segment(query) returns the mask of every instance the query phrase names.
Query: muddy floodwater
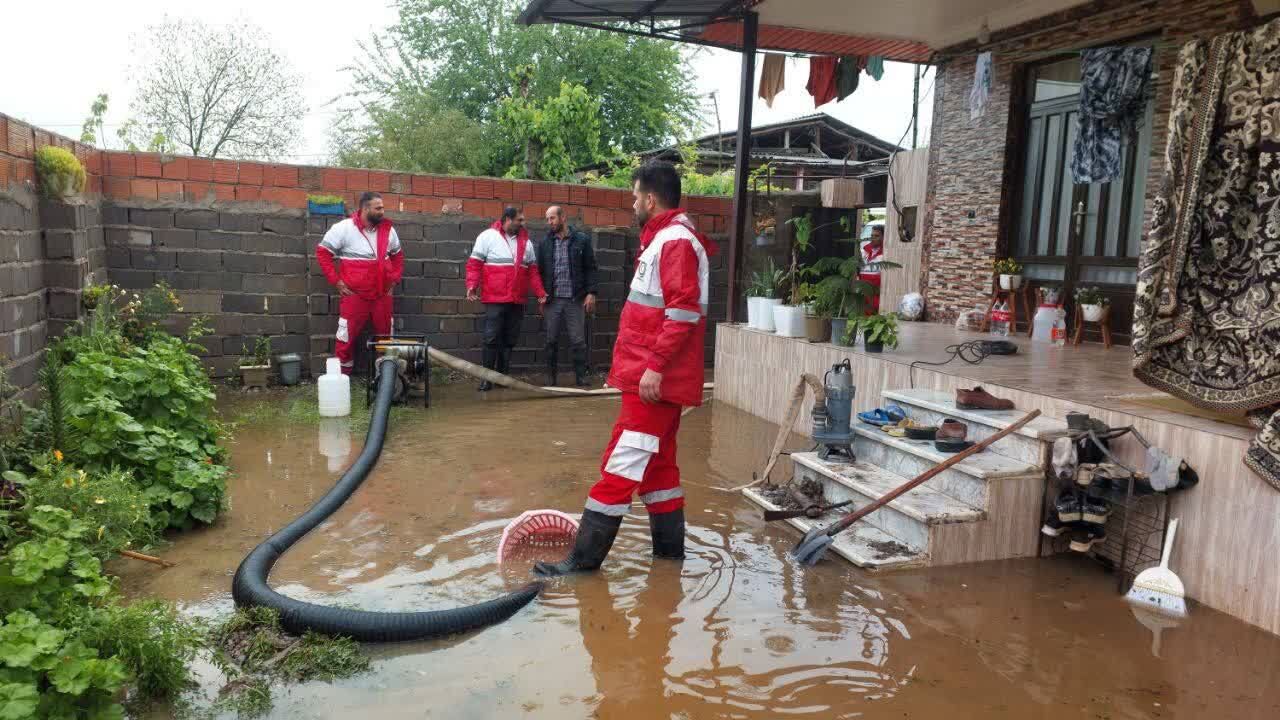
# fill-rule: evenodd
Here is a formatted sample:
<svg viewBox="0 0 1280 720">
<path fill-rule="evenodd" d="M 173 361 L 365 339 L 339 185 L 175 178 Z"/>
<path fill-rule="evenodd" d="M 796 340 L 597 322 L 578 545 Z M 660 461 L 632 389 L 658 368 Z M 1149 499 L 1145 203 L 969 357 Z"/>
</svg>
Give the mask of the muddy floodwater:
<svg viewBox="0 0 1280 720">
<path fill-rule="evenodd" d="M 552 582 L 540 598 L 503 624 L 468 635 L 430 642 L 370 646 L 373 671 L 333 684 L 314 682 L 277 690 L 271 718 L 746 718 L 980 718 L 985 719 L 1280 718 L 1280 639 L 1199 605 L 1178 628 L 1163 630 L 1158 645 L 1116 592 L 1113 577 L 1077 555 L 869 575 L 831 555 L 815 568 L 800 567 L 786 555 L 799 536 L 786 526 L 766 525 L 747 499 L 712 488 L 744 483 L 765 459 L 775 427 L 714 402 L 683 419 L 679 455 L 688 498 L 688 557 L 682 564 L 652 560 L 644 507 L 635 505 L 602 572 Z M 495 554 L 502 527 L 522 510 L 546 507 L 579 512 L 618 407 L 611 399 L 523 399 L 507 390 L 480 397 L 467 384 L 438 389 L 433 408 L 401 411 L 394 417 L 381 460 L 364 486 L 339 512 L 282 558 L 270 578 L 277 590 L 305 600 L 377 610 L 435 609 L 480 601 L 527 582 L 528 562 L 500 567 Z M 342 422 L 321 425 L 272 422 L 239 427 L 231 447 L 230 509 L 213 528 L 183 535 L 161 552 L 179 566 L 162 570 L 142 564 L 115 564 L 129 594 L 177 600 L 187 612 L 214 617 L 229 612 L 231 574 L 247 551 L 323 495 L 363 444 Z M 227 407 L 283 400 L 277 395 L 233 398 Z M 204 673 L 211 689 L 218 687 L 217 674 Z M 1212 492 L 1212 477 L 1196 491 Z"/>
</svg>

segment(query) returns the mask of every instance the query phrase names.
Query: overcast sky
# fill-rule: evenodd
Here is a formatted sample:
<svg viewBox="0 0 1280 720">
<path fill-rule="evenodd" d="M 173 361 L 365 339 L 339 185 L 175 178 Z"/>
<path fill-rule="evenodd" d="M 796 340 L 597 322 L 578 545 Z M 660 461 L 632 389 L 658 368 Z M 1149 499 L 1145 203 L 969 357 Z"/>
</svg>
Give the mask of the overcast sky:
<svg viewBox="0 0 1280 720">
<path fill-rule="evenodd" d="M 391 5 L 377 2 L 226 0 L 199 3 L 150 0 L 119 2 L 52 0 L 8 3 L 4 14 L 8 31 L 0 50 L 7 71 L 0 82 L 0 112 L 75 138 L 95 96 L 102 91 L 110 95 L 106 134 L 114 143 L 116 128 L 126 119 L 130 97 L 130 45 L 145 25 L 160 21 L 165 14 L 219 24 L 242 18 L 265 28 L 281 53 L 304 75 L 303 96 L 307 103 L 303 139 L 287 161 L 316 165 L 328 158 L 327 130 L 334 117 L 333 99 L 345 90 L 351 78 L 341 70 L 358 58 L 360 42 L 396 22 Z M 864 76 L 858 91 L 843 102 L 825 105 L 820 109 L 885 140 L 896 142 L 910 126 L 913 66 L 888 62 L 883 80 L 877 83 Z M 739 54 L 701 48 L 690 53 L 699 92 L 703 94 L 705 129 L 715 131 L 716 119 L 709 93 L 716 92 L 723 130 L 736 128 Z M 755 125 L 816 112 L 811 98 L 804 89 L 808 71 L 808 60 L 791 59 L 787 67 L 787 89 L 776 98 L 771 109 L 757 99 L 754 107 Z M 927 143 L 933 71 L 922 81 L 921 146 Z M 59 50 L 47 49 L 50 35 L 36 29 L 54 27 Z"/>
</svg>

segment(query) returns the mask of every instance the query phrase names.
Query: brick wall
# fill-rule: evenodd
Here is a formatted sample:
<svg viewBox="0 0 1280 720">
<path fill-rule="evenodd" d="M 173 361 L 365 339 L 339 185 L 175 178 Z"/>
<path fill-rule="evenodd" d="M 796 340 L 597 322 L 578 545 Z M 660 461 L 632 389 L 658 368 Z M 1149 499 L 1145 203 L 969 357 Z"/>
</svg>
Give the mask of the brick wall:
<svg viewBox="0 0 1280 720">
<path fill-rule="evenodd" d="M 930 153 L 921 284 L 928 300 L 930 320 L 952 321 L 958 312 L 983 300 L 989 291 L 991 261 L 1008 248 L 1013 227 L 1014 189 L 1019 183 L 1026 69 L 1032 60 L 1043 60 L 1054 49 L 1097 45 L 1155 34 L 1161 43 L 1178 43 L 1196 37 L 1207 37 L 1247 25 L 1254 18 L 1250 3 L 1239 0 L 1163 0 L 1159 3 L 1124 0 L 1103 0 L 1050 16 L 992 35 L 994 74 L 989 102 L 983 117 L 970 121 L 968 99 L 973 80 L 975 56 L 973 48 L 961 47 L 943 51 L 954 58 L 942 62 L 937 74 Z M 1161 178 L 1176 47 L 1158 48 L 1154 62 L 1158 74 L 1150 169 L 1147 180 L 1147 213 Z M 1018 38 L 1001 46 L 1002 38 Z"/>
</svg>

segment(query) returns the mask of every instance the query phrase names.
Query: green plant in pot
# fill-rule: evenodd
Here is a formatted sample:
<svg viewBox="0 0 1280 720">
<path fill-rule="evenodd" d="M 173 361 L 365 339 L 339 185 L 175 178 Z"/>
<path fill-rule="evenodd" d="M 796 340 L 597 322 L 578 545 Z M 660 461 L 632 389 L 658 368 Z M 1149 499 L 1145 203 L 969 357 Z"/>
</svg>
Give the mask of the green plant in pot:
<svg viewBox="0 0 1280 720">
<path fill-rule="evenodd" d="M 806 286 L 801 281 L 800 255 L 809 250 L 814 226 L 810 213 L 792 218 L 786 222 L 793 228 L 793 236 L 790 265 L 784 274 L 784 283 L 789 291 L 788 301 L 774 308 L 775 327 L 777 334 L 789 337 L 805 337 L 805 299 L 803 295 Z"/>
<path fill-rule="evenodd" d="M 47 145 L 38 149 L 35 154 L 35 165 L 41 194 L 47 198 L 65 201 L 74 197 L 84 190 L 87 176 L 83 166 L 73 153 L 62 148 Z"/>
<path fill-rule="evenodd" d="M 784 271 L 776 266 L 772 258 L 767 258 L 760 269 L 751 274 L 746 292 L 748 301 L 748 326 L 755 329 L 773 332 L 775 328 L 773 308 L 780 304 L 782 300 L 778 297 L 784 280 Z"/>
<path fill-rule="evenodd" d="M 1106 309 L 1109 305 L 1109 300 L 1098 287 L 1081 287 L 1075 291 L 1074 297 L 1080 308 L 1084 320 L 1088 322 L 1099 322 L 1103 317 Z"/>
<path fill-rule="evenodd" d="M 900 268 L 901 264 L 891 261 L 879 261 L 872 263 L 864 263 L 861 252 L 855 252 L 848 258 L 831 257 L 823 258 L 801 270 L 802 275 L 812 279 L 811 287 L 814 298 L 812 305 L 814 313 L 831 321 L 831 341 L 843 345 L 848 316 L 863 316 L 870 301 L 878 292 L 878 288 L 859 278 L 865 268 Z M 838 221 L 845 231 L 852 231 L 847 215 Z M 857 238 L 850 236 L 837 239 L 837 242 L 855 242 Z"/>
<path fill-rule="evenodd" d="M 1010 258 L 1002 258 L 994 261 L 993 266 L 994 272 L 998 275 L 1000 288 L 1007 291 L 1020 289 L 1023 281 L 1022 273 L 1023 269 L 1021 264 Z"/>
<path fill-rule="evenodd" d="M 267 336 L 257 338 L 252 355 L 241 359 L 239 368 L 241 373 L 243 388 L 248 389 L 265 389 L 268 385 L 268 376 L 270 368 L 270 340 Z"/>
<path fill-rule="evenodd" d="M 851 346 L 853 339 L 852 335 L 859 331 L 863 334 L 865 351 L 875 353 L 882 352 L 885 347 L 892 349 L 896 348 L 898 344 L 898 320 L 896 314 L 888 313 L 866 316 L 849 316 L 850 325 L 846 332 L 846 340 Z"/>
</svg>

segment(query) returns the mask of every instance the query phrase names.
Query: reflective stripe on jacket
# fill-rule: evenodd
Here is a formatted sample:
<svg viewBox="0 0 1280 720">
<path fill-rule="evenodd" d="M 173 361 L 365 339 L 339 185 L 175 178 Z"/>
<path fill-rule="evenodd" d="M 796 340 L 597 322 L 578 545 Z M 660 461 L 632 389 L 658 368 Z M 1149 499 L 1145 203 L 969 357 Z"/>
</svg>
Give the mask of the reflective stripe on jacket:
<svg viewBox="0 0 1280 720">
<path fill-rule="evenodd" d="M 477 238 L 471 254 L 466 264 L 466 285 L 468 289 L 479 287 L 481 291 L 481 300 L 485 303 L 505 303 L 524 304 L 530 294 L 539 298 L 546 295 L 538 269 L 535 250 L 528 237 L 527 231 L 522 229 L 516 238 L 514 252 L 511 244 L 503 233 L 500 222 L 495 222 L 493 226 L 481 233 Z M 517 264 L 516 257 L 521 258 Z"/>
</svg>

